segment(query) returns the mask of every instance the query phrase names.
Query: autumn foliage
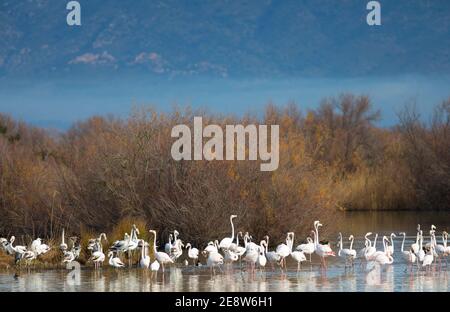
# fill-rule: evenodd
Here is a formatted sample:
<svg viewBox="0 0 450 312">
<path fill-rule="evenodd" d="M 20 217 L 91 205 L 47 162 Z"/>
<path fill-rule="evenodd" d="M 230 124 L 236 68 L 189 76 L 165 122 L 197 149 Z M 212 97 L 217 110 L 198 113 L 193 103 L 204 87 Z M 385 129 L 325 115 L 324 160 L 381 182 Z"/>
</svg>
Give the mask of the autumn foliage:
<svg viewBox="0 0 450 312">
<path fill-rule="evenodd" d="M 291 229 L 300 234 L 308 234 L 313 219 L 317 218 L 335 225 L 342 210 L 450 209 L 450 100 L 437 107 L 432 121 L 425 123 L 410 107 L 400 114 L 398 126 L 390 128 L 377 127 L 375 123 L 381 116 L 372 109 L 369 97 L 348 95 L 325 100 L 318 109 L 302 112 L 296 104 L 280 108 L 268 104 L 263 117 L 220 115 L 177 108 L 167 115 L 148 108 L 135 109 L 126 120 L 112 117 L 95 117 L 75 124 L 67 132 L 57 133 L 33 127 L 0 114 L 0 234 L 5 235 L 11 233 L 47 237 L 58 235 L 63 227 L 75 233 L 88 229 L 94 233 L 111 230 L 124 218 L 140 218 L 165 237 L 169 231 L 178 230 L 185 240 L 204 243 L 204 238 L 222 237 L 229 232 L 228 216 L 237 213 L 237 230 L 250 231 L 256 238 L 268 234 L 278 239 Z M 174 161 L 169 153 L 174 139 L 169 135 L 173 126 L 180 123 L 192 125 L 193 116 L 203 116 L 203 124 L 278 124 L 280 128 L 280 166 L 275 172 L 261 172 L 257 161 Z"/>
</svg>

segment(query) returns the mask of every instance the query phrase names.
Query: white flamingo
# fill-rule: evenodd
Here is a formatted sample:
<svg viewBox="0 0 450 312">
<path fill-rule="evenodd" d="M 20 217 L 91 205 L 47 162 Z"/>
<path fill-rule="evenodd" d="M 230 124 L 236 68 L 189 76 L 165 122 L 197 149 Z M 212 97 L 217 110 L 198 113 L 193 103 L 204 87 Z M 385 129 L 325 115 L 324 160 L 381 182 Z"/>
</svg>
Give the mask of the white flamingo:
<svg viewBox="0 0 450 312">
<path fill-rule="evenodd" d="M 115 256 L 113 251 L 111 251 L 108 253 L 109 261 L 109 265 L 115 268 L 121 268 L 125 267 L 124 263 L 121 261 L 119 257 Z"/>
<path fill-rule="evenodd" d="M 280 263 L 281 268 L 283 271 L 283 267 L 286 268 L 286 259 L 290 254 L 292 250 L 290 247 L 292 245 L 290 244 L 291 238 L 291 232 L 288 232 L 286 238 L 286 242 L 278 245 L 276 249 L 276 253 L 279 255 L 280 259 L 279 263 Z"/>
<path fill-rule="evenodd" d="M 125 233 L 124 238 L 123 240 L 118 240 L 114 242 L 110 248 L 110 250 L 114 251 L 119 255 L 127 251 L 128 251 L 128 246 L 131 238 L 128 233 Z"/>
<path fill-rule="evenodd" d="M 31 251 L 33 251 L 36 255 L 37 256 L 47 253 L 51 248 L 46 244 L 42 243 L 42 242 L 41 238 L 38 238 L 34 240 L 31 245 Z"/>
<path fill-rule="evenodd" d="M 170 255 L 173 245 L 172 242 L 173 236 L 170 232 L 169 237 L 169 242 L 165 244 L 165 252 Z"/>
<path fill-rule="evenodd" d="M 364 242 L 365 247 L 364 247 L 357 252 L 357 258 L 365 258 L 365 252 L 367 248 L 371 247 L 371 242 L 369 238 L 372 234 L 372 232 L 367 232 L 365 236 L 364 237 Z"/>
<path fill-rule="evenodd" d="M 423 260 L 425 256 L 425 252 L 423 248 L 423 232 L 421 229 L 419 232 L 419 248 L 416 254 L 416 255 L 418 262 L 423 262 Z"/>
<path fill-rule="evenodd" d="M 154 272 L 157 276 L 157 272 L 159 271 L 160 266 L 159 262 L 155 259 L 151 264 L 150 267 L 151 273 L 151 277 L 153 277 Z"/>
<path fill-rule="evenodd" d="M 306 240 L 308 242 L 298 245 L 296 248 L 297 251 L 302 251 L 305 255 L 309 255 L 309 261 L 311 264 L 311 256 L 315 251 L 315 245 L 313 240 L 311 237 L 307 237 Z M 312 231 L 313 235 L 315 235 L 314 231 L 313 233 Z"/>
<path fill-rule="evenodd" d="M 406 233 L 404 232 L 402 232 L 398 234 L 401 235 L 403 235 L 403 239 L 401 247 L 401 251 L 403 259 L 412 267 L 412 263 L 413 265 L 416 261 L 416 256 L 412 249 L 408 251 L 404 250 L 404 246 L 406 237 Z"/>
<path fill-rule="evenodd" d="M 212 241 L 209 242 L 207 246 L 208 247 L 205 247 L 204 251 L 206 251 L 208 253 L 214 252 L 218 253 L 219 252 L 218 249 L 218 242 L 216 239 L 214 242 Z"/>
<path fill-rule="evenodd" d="M 255 272 L 255 266 L 257 262 L 259 255 L 259 246 L 255 247 L 254 245 L 247 243 L 246 252 L 245 252 L 243 260 L 247 263 L 248 266 L 250 266 L 250 271 L 253 275 Z M 244 237 L 244 240 L 246 240 L 246 237 Z"/>
<path fill-rule="evenodd" d="M 265 237 L 267 245 L 266 246 L 266 250 L 265 254 L 268 261 L 271 265 L 273 271 L 274 269 L 274 264 L 278 264 L 280 262 L 281 258 L 279 254 L 275 251 L 268 251 L 269 240 L 269 236 L 266 235 Z"/>
<path fill-rule="evenodd" d="M 207 266 L 210 267 L 211 271 L 212 274 L 215 275 L 215 267 L 221 265 L 223 265 L 224 261 L 224 259 L 222 255 L 217 252 L 210 252 L 204 251 L 207 256 Z"/>
<path fill-rule="evenodd" d="M 8 254 L 13 255 L 15 258 L 15 262 L 17 263 L 23 258 L 25 253 L 27 250 L 28 249 L 24 246 L 16 245 L 15 247 L 13 244 L 15 240 L 15 236 L 11 236 L 9 242 L 7 242 L 6 241 L 5 248 Z"/>
<path fill-rule="evenodd" d="M 65 242 L 65 231 L 63 227 L 62 232 L 62 240 L 60 246 L 61 251 L 64 252 L 68 249 L 68 245 Z"/>
<path fill-rule="evenodd" d="M 430 269 L 432 264 L 434 260 L 434 245 L 431 245 L 429 250 L 425 256 L 424 257 L 422 263 L 422 267 L 426 269 Z"/>
<path fill-rule="evenodd" d="M 420 224 L 418 224 L 417 229 L 416 242 L 411 245 L 411 250 L 412 248 L 413 253 L 417 255 L 419 251 L 420 247 L 419 241 L 420 239 Z"/>
<path fill-rule="evenodd" d="M 267 242 L 264 240 L 263 239 L 260 243 L 259 255 L 258 256 L 257 262 L 260 269 L 262 272 L 262 268 L 265 268 L 267 261 L 265 254 L 267 247 Z"/>
<path fill-rule="evenodd" d="M 157 231 L 153 230 L 148 231 L 154 235 L 153 246 L 154 253 L 157 261 L 161 264 L 162 268 L 162 272 L 164 273 L 166 264 L 170 264 L 174 263 L 174 262 L 167 253 L 163 252 L 159 252 L 157 251 L 156 242 L 156 232 Z"/>
<path fill-rule="evenodd" d="M 231 237 L 227 237 L 221 240 L 219 244 L 219 248 L 222 249 L 229 249 L 233 242 L 234 238 L 234 228 L 233 219 L 237 217 L 237 215 L 231 215 L 230 217 L 230 221 L 232 229 L 232 232 Z"/>
<path fill-rule="evenodd" d="M 139 242 L 138 235 L 140 234 L 139 230 L 135 224 L 132 225 L 131 233 L 128 244 L 127 248 L 129 265 L 130 267 L 132 263 L 132 261 L 134 251 L 138 248 Z"/>
<path fill-rule="evenodd" d="M 353 261 L 356 257 L 356 250 L 353 249 L 354 236 L 352 235 L 349 236 L 350 243 L 350 247 L 348 248 L 343 248 L 343 240 L 342 233 L 339 233 L 339 247 L 338 256 L 345 260 L 345 266 L 347 267 L 349 261 L 351 266 L 353 266 Z"/>
<path fill-rule="evenodd" d="M 150 265 L 150 257 L 147 255 L 148 243 L 146 243 L 142 238 L 141 241 L 141 258 L 139 263 L 141 268 L 145 268 L 148 269 Z"/>
<path fill-rule="evenodd" d="M 232 263 L 239 260 L 239 256 L 236 253 L 229 249 L 225 249 L 224 252 L 224 260 L 225 264 L 230 265 L 232 265 Z"/>
<path fill-rule="evenodd" d="M 102 237 L 106 242 L 107 238 L 105 233 L 101 233 L 99 237 L 99 238 L 96 239 L 95 247 L 93 247 L 93 250 L 97 250 L 92 253 L 92 255 L 90 259 L 94 264 L 94 268 L 97 269 L 102 265 L 105 259 L 105 255 L 103 252 Z"/>
<path fill-rule="evenodd" d="M 390 253 L 388 252 L 387 247 L 388 242 L 389 244 L 389 239 L 385 236 L 383 236 L 383 240 L 384 252 L 377 252 L 374 256 L 373 254 L 374 261 L 375 261 L 381 265 L 390 264 L 392 264 L 394 260 Z"/>
<path fill-rule="evenodd" d="M 195 266 L 198 260 L 199 254 L 199 250 L 196 248 L 192 247 L 190 243 L 187 243 L 185 248 L 188 249 L 188 257 L 193 260 L 193 265 Z"/>
<path fill-rule="evenodd" d="M 387 245 L 387 253 L 392 256 L 394 255 L 394 242 L 393 238 L 397 237 L 396 236 L 395 233 L 391 233 L 390 238 L 390 245 Z"/>
<path fill-rule="evenodd" d="M 239 257 L 240 258 L 242 257 L 246 250 L 246 248 L 242 246 L 239 245 L 239 236 L 243 236 L 243 234 L 242 232 L 238 232 L 236 236 L 236 243 L 233 249 L 233 250 Z"/>
<path fill-rule="evenodd" d="M 319 221 L 315 221 L 314 223 L 315 233 L 315 240 L 316 240 L 315 244 L 316 246 L 315 251 L 317 255 L 321 258 L 321 262 L 324 268 L 327 269 L 326 260 L 327 257 L 331 256 L 335 256 L 335 254 L 332 250 L 328 242 L 320 242 L 319 239 L 319 229 L 322 225 Z"/>
<path fill-rule="evenodd" d="M 366 247 L 364 256 L 367 262 L 373 260 L 374 255 L 377 253 L 376 244 L 377 239 L 378 237 L 378 233 L 375 235 L 374 242 L 369 245 L 371 246 Z"/>
<path fill-rule="evenodd" d="M 179 239 L 178 238 L 179 232 L 176 230 L 174 230 L 174 243 L 172 247 L 170 256 L 171 256 L 175 263 L 180 256 L 181 258 L 182 253 L 183 253 L 182 249 L 184 246 L 181 240 Z"/>
</svg>

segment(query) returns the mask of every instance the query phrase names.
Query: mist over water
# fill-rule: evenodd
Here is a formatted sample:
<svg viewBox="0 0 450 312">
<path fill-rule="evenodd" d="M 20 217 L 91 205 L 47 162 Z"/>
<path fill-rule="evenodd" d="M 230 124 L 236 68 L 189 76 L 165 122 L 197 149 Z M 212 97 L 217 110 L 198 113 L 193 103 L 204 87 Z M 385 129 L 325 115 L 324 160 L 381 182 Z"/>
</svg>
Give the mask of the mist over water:
<svg viewBox="0 0 450 312">
<path fill-rule="evenodd" d="M 429 120 L 434 106 L 450 96 L 450 77 L 427 77 L 410 75 L 397 77 L 361 78 L 304 78 L 271 80 L 267 79 L 227 79 L 187 78 L 161 79 L 144 76 L 121 77 L 117 76 L 111 77 L 71 78 L 39 80 L 3 80 L 0 84 L 0 111 L 38 126 L 55 128 L 63 130 L 68 128 L 73 122 L 85 119 L 95 115 L 112 115 L 126 118 L 134 106 L 150 105 L 164 112 L 171 111 L 174 105 L 205 109 L 211 112 L 241 114 L 248 112 L 257 115 L 261 114 L 266 104 L 271 102 L 277 105 L 284 105 L 291 102 L 296 102 L 303 111 L 317 107 L 324 98 L 336 96 L 346 92 L 369 95 L 373 102 L 375 109 L 380 109 L 382 118 L 378 125 L 388 127 L 398 122 L 397 113 L 407 104 L 415 103 L 416 108 L 422 115 L 424 121 Z"/>
</svg>

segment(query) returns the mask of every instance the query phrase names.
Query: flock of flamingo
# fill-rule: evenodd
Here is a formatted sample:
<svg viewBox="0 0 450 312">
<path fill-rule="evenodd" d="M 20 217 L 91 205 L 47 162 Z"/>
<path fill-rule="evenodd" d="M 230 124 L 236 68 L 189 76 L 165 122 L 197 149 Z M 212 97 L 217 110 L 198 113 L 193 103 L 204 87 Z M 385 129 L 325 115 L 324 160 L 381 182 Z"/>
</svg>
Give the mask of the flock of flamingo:
<svg viewBox="0 0 450 312">
<path fill-rule="evenodd" d="M 189 243 L 185 245 L 179 237 L 179 233 L 175 230 L 169 237 L 169 241 L 165 245 L 164 252 L 157 249 L 156 240 L 157 235 L 155 230 L 148 231 L 153 235 L 153 249 L 154 259 L 152 263 L 149 254 L 150 244 L 139 237 L 140 233 L 138 228 L 133 224 L 130 234 L 126 233 L 123 240 L 115 241 L 110 247 L 107 254 L 109 265 L 115 268 L 127 267 L 120 258 L 123 254 L 128 254 L 128 267 L 132 267 L 132 257 L 134 252 L 140 252 L 140 259 L 137 266 L 144 269 L 149 269 L 153 272 L 164 271 L 166 265 L 175 264 L 183 254 L 183 248 L 187 252 L 187 256 L 183 263 L 187 266 L 191 260 L 194 266 L 201 266 L 199 259 L 201 253 L 206 260 L 206 264 L 211 270 L 211 274 L 216 274 L 216 267 L 223 271 L 222 267 L 231 268 L 233 263 L 239 261 L 242 269 L 242 261 L 246 264 L 246 268 L 251 274 L 255 273 L 257 268 L 262 271 L 268 263 L 274 269 L 278 265 L 282 273 L 287 271 L 286 260 L 290 256 L 297 264 L 297 272 L 301 269 L 301 262 L 311 261 L 311 255 L 315 254 L 320 257 L 322 270 L 327 270 L 327 258 L 337 256 L 345 262 L 345 267 L 353 267 L 356 259 L 380 265 L 391 265 L 394 261 L 394 239 L 397 235 L 393 232 L 390 237 L 382 236 L 383 250 L 376 250 L 378 234 L 376 234 L 373 241 L 369 238 L 373 233 L 369 232 L 365 235 L 365 247 L 358 251 L 353 248 L 354 239 L 353 235 L 349 235 L 349 247 L 344 249 L 343 236 L 339 233 L 337 245 L 337 255 L 332 249 L 330 243 L 319 239 L 319 230 L 322 225 L 319 221 L 315 221 L 312 235 L 294 249 L 294 232 L 287 233 L 285 242 L 278 245 L 274 251 L 268 251 L 269 237 L 265 236 L 258 244 L 253 241 L 249 233 L 235 232 L 233 220 L 237 215 L 230 215 L 231 235 L 220 240 L 210 241 L 201 252 Z M 433 263 L 438 263 L 440 268 L 443 258 L 447 262 L 447 258 L 450 254 L 450 248 L 447 244 L 448 233 L 444 231 L 442 235 L 442 244 L 438 243 L 436 237 L 436 227 L 432 224 L 430 232 L 430 241 L 424 244 L 423 231 L 418 224 L 416 240 L 409 248 L 405 249 L 406 232 L 399 233 L 403 238 L 401 246 L 401 255 L 411 269 L 416 265 L 418 269 L 430 270 Z M 51 247 L 43 243 L 40 238 L 35 239 L 29 247 L 14 245 L 15 237 L 11 236 L 9 240 L 0 237 L 0 246 L 10 255 L 14 257 L 17 265 L 24 261 L 28 267 L 36 259 L 49 251 Z M 95 269 L 99 269 L 106 260 L 106 256 L 103 250 L 103 243 L 107 238 L 103 232 L 99 237 L 90 239 L 86 247 L 90 257 L 88 262 L 92 263 Z M 59 247 L 63 255 L 63 263 L 69 264 L 78 259 L 81 251 L 81 246 L 76 237 L 70 237 L 71 248 L 66 242 L 63 229 L 61 243 Z M 240 236 L 244 242 L 242 246 L 239 242 Z"/>
</svg>

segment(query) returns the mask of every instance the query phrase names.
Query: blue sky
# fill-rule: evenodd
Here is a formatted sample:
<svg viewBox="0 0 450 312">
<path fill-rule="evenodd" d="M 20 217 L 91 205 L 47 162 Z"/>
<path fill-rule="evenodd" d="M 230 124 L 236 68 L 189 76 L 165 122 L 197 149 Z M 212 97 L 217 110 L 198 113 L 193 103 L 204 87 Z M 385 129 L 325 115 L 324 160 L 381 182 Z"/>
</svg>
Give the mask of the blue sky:
<svg viewBox="0 0 450 312">
<path fill-rule="evenodd" d="M 448 89 L 450 78 L 441 77 L 401 76 L 402 77 L 366 78 L 302 78 L 278 80 L 256 79 L 212 79 L 196 78 L 189 81 L 183 80 L 148 79 L 141 77 L 106 79 L 92 79 L 45 81 L 24 81 L 13 83 L 2 83 L 0 90 L 2 97 L 1 111 L 37 125 L 63 129 L 69 127 L 72 122 L 96 115 L 112 114 L 123 117 L 128 115 L 134 105 L 151 105 L 163 111 L 170 111 L 174 105 L 189 105 L 200 108 L 206 108 L 213 112 L 236 113 L 252 112 L 257 114 L 269 101 L 281 106 L 293 100 L 302 110 L 317 107 L 322 99 L 346 92 L 370 95 L 375 108 L 381 109 L 382 115 L 381 126 L 391 126 L 397 122 L 396 114 L 407 104 L 415 102 L 425 121 L 429 118 L 434 106 L 448 97 Z"/>
<path fill-rule="evenodd" d="M 161 110 L 170 110 L 173 104 L 206 108 L 214 112 L 257 113 L 270 101 L 281 106 L 293 100 L 304 110 L 316 107 L 322 99 L 347 92 L 369 95 L 382 114 L 381 126 L 391 126 L 397 121 L 396 114 L 406 103 L 415 102 L 425 121 L 430 116 L 433 106 L 450 97 L 450 0 L 382 0 L 382 27 L 370 27 L 365 23 L 367 1 L 293 0 L 273 1 L 269 0 L 201 1 L 166 0 L 154 1 L 137 0 L 130 4 L 120 0 L 80 0 L 82 11 L 82 27 L 66 26 L 66 2 L 58 0 L 18 1 L 3 0 L 0 4 L 0 112 L 40 126 L 66 129 L 75 121 L 84 119 L 96 114 L 126 117 L 133 105 L 152 105 Z"/>
</svg>

